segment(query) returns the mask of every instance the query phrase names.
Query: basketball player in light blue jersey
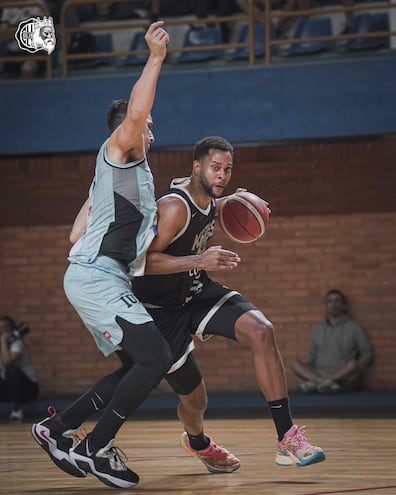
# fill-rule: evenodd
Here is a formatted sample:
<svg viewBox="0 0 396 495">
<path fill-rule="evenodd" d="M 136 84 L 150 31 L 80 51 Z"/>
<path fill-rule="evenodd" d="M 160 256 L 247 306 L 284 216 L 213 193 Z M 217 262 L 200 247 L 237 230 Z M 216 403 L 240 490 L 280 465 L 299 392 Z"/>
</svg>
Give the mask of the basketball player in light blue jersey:
<svg viewBox="0 0 396 495">
<path fill-rule="evenodd" d="M 139 476 L 128 468 L 114 446 L 114 437 L 125 421 L 159 383 L 172 364 L 170 348 L 153 322 L 152 318 L 132 292 L 130 278 L 144 261 L 145 253 L 155 234 L 156 207 L 153 180 L 145 155 L 153 141 L 151 111 L 154 101 L 158 77 L 167 52 L 168 34 L 163 28 L 163 21 L 157 21 L 150 26 L 145 36 L 150 55 L 141 75 L 132 89 L 129 102 L 117 101 L 112 103 L 108 118 L 112 134 L 103 144 L 98 152 L 94 179 L 90 188 L 89 197 L 83 209 L 90 209 L 89 219 L 83 234 L 70 253 L 70 264 L 65 274 L 64 285 L 66 295 L 105 356 L 116 352 L 122 363 L 122 368 L 103 378 L 59 415 L 54 414 L 32 427 L 33 436 L 55 464 L 69 474 L 80 477 L 92 474 L 105 484 L 117 488 L 131 488 L 139 482 Z M 102 409 L 100 418 L 92 432 L 73 446 L 73 434 L 87 416 Z"/>
</svg>

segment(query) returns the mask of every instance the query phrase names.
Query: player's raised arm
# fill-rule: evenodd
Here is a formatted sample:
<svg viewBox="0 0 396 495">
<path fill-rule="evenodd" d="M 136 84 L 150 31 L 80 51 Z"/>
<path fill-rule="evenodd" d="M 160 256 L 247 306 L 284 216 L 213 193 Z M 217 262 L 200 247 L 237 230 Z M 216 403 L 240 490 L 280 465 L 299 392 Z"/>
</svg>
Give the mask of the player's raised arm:
<svg viewBox="0 0 396 495">
<path fill-rule="evenodd" d="M 167 52 L 167 45 L 169 42 L 169 35 L 162 27 L 164 21 L 159 21 L 150 25 L 145 36 L 146 41 L 150 51 L 149 57 L 139 78 L 132 89 L 128 105 L 127 114 L 124 120 L 112 134 L 107 145 L 107 152 L 110 160 L 120 163 L 126 163 L 143 157 L 145 152 L 142 134 L 146 125 L 146 121 L 151 111 L 154 101 L 157 83 L 161 68 Z"/>
</svg>

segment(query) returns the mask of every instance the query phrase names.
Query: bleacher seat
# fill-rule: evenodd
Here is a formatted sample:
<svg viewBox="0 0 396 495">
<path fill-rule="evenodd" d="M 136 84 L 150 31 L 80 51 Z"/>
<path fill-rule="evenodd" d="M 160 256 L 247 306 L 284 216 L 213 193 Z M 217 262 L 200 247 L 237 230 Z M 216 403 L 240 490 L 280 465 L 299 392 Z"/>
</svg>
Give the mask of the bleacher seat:
<svg viewBox="0 0 396 495">
<path fill-rule="evenodd" d="M 254 51 L 255 57 L 263 57 L 265 54 L 265 27 L 264 23 L 254 23 Z M 237 59 L 245 59 L 249 58 L 249 49 L 246 47 L 240 47 L 236 48 L 229 53 L 228 57 L 234 60 Z M 249 40 L 249 28 L 248 24 L 243 24 L 240 30 L 237 43 L 247 43 Z M 275 36 L 275 27 L 271 22 L 271 38 L 273 39 Z M 274 47 L 272 47 L 272 53 L 274 53 Z"/>
<path fill-rule="evenodd" d="M 390 29 L 388 13 L 366 13 L 358 14 L 353 16 L 350 28 L 346 34 L 360 34 L 374 32 L 389 31 Z M 386 46 L 390 43 L 388 37 L 380 37 L 378 38 L 359 38 L 348 40 L 342 46 L 343 49 L 348 50 L 355 50 L 374 49 Z"/>
<path fill-rule="evenodd" d="M 332 36 L 332 27 L 330 18 L 307 18 L 298 20 L 293 38 L 301 39 L 308 38 L 326 36 Z M 331 41 L 316 41 L 314 42 L 304 42 L 292 44 L 286 53 L 290 55 L 303 54 L 318 53 L 323 51 L 332 49 L 335 43 Z"/>
<path fill-rule="evenodd" d="M 221 30 L 218 24 L 211 26 L 206 26 L 198 28 L 193 27 L 189 28 L 184 38 L 183 47 L 194 47 L 219 45 L 223 43 Z M 209 60 L 216 58 L 220 58 L 224 55 L 224 51 L 221 49 L 214 49 L 210 50 L 206 49 L 182 52 L 173 60 L 176 62 L 192 62 Z"/>
<path fill-rule="evenodd" d="M 97 58 L 77 60 L 69 61 L 70 68 L 74 68 L 79 69 L 95 67 L 101 65 L 109 65 L 114 63 L 114 57 L 97 57 Z M 93 52 L 100 53 L 102 52 L 107 53 L 111 53 L 113 50 L 112 41 L 112 37 L 111 33 L 102 33 L 100 34 L 96 34 L 92 37 L 93 39 Z M 90 51 L 84 53 L 92 53 Z"/>
<path fill-rule="evenodd" d="M 147 44 L 145 40 L 145 31 L 137 31 L 133 37 L 131 41 L 130 50 L 148 50 Z M 125 60 L 123 61 L 123 65 L 134 65 L 145 64 L 149 56 L 147 52 L 146 54 L 135 54 L 127 56 Z"/>
<path fill-rule="evenodd" d="M 100 52 L 109 53 L 113 52 L 112 38 L 112 34 L 110 33 L 95 34 L 95 52 L 100 53 Z M 111 64 L 115 61 L 113 57 L 101 57 L 98 59 L 100 64 Z"/>
</svg>

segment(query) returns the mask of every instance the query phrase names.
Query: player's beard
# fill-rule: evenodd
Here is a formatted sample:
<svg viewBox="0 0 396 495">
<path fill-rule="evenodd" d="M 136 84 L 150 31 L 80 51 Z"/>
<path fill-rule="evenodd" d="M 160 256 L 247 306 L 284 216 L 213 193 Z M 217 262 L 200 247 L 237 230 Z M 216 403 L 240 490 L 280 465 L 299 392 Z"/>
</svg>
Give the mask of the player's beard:
<svg viewBox="0 0 396 495">
<path fill-rule="evenodd" d="M 200 184 L 201 187 L 206 194 L 210 197 L 215 199 L 218 197 L 217 196 L 213 191 L 213 186 L 211 186 L 202 172 L 200 172 L 199 180 Z"/>
</svg>

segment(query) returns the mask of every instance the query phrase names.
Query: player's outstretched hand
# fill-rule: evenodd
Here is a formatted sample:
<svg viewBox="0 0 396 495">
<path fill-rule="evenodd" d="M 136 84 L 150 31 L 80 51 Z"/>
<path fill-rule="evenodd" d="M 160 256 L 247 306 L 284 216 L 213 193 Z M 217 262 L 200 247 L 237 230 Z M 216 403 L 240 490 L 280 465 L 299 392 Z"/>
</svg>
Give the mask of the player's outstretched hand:
<svg viewBox="0 0 396 495">
<path fill-rule="evenodd" d="M 170 40 L 169 35 L 165 29 L 163 29 L 164 21 L 158 21 L 151 24 L 147 31 L 145 35 L 145 39 L 148 46 L 150 50 L 151 55 L 160 57 L 162 60 L 165 58 L 167 50 L 167 45 Z"/>
<path fill-rule="evenodd" d="M 224 249 L 220 246 L 212 246 L 202 253 L 200 256 L 199 268 L 208 271 L 219 271 L 230 270 L 236 267 L 241 260 L 237 253 Z"/>
</svg>

